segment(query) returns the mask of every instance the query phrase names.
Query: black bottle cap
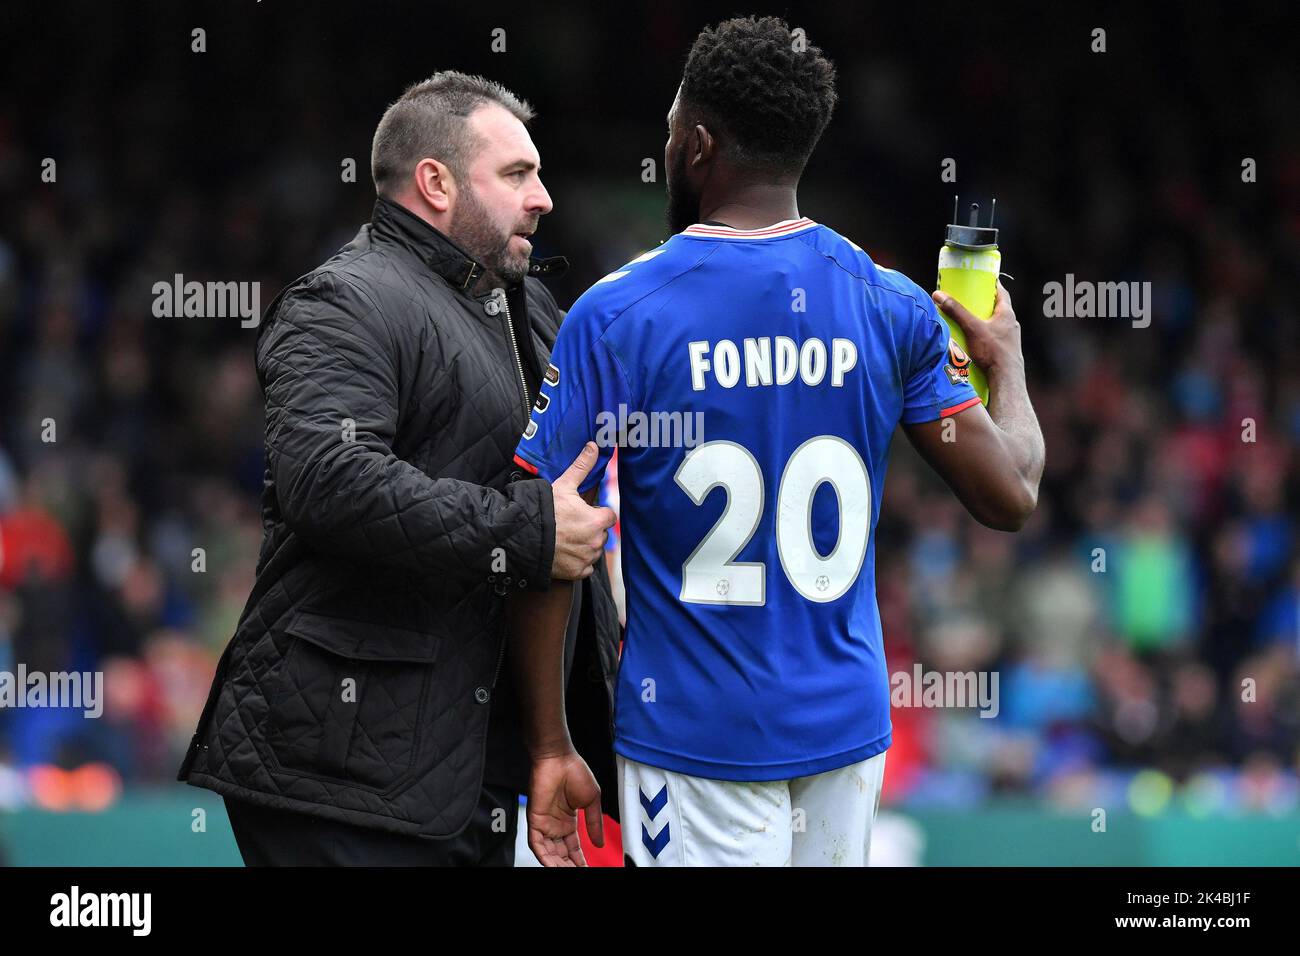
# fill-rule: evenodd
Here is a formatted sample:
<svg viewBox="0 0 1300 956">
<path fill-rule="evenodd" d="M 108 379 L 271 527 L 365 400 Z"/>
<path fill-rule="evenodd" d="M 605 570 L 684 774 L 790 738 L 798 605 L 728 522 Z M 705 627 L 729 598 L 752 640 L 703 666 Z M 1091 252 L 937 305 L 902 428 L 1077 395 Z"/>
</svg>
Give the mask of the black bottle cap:
<svg viewBox="0 0 1300 956">
<path fill-rule="evenodd" d="M 975 202 L 971 204 L 968 225 L 961 225 L 952 222 L 947 226 L 945 244 L 963 249 L 977 250 L 997 248 L 998 230 L 992 226 L 996 210 L 996 199 L 994 199 L 988 226 L 984 227 L 977 226 L 979 207 Z M 953 219 L 957 219 L 958 197 L 954 196 Z"/>
<path fill-rule="evenodd" d="M 975 250 L 996 248 L 998 239 L 998 229 L 991 227 L 980 227 L 949 224 L 946 231 L 945 244 L 959 248 Z"/>
</svg>

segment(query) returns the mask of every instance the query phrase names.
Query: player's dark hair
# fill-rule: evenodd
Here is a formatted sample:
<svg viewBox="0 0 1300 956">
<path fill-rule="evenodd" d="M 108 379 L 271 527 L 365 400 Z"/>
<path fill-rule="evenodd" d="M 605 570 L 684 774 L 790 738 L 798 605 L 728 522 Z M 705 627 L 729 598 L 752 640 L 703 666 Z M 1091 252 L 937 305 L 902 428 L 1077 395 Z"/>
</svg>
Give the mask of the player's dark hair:
<svg viewBox="0 0 1300 956">
<path fill-rule="evenodd" d="M 446 164 L 457 177 L 462 177 L 475 148 L 475 138 L 467 123 L 468 117 L 481 106 L 494 102 L 506 109 L 526 125 L 534 115 L 530 105 L 500 84 L 479 76 L 473 76 L 453 71 L 443 71 L 407 88 L 399 99 L 389 106 L 377 127 L 372 146 L 371 169 L 376 191 L 380 195 L 389 196 L 410 177 L 416 164 L 424 158 L 434 158 Z"/>
<path fill-rule="evenodd" d="M 723 149 L 743 164 L 786 172 L 800 172 L 830 119 L 836 101 L 834 65 L 800 31 L 794 34 L 782 19 L 774 17 L 730 19 L 702 31 L 695 41 L 686 61 L 681 91 L 688 122 L 699 121 L 726 134 Z"/>
</svg>

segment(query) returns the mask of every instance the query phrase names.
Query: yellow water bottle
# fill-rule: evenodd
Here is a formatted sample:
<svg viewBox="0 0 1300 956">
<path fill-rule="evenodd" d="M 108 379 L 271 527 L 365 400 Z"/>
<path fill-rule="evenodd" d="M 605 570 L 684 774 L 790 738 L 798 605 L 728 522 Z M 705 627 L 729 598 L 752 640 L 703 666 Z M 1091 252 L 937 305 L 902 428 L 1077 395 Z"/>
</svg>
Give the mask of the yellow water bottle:
<svg viewBox="0 0 1300 956">
<path fill-rule="evenodd" d="M 998 230 L 992 226 L 996 203 L 994 199 L 988 226 L 978 226 L 978 204 L 971 203 L 968 225 L 957 224 L 958 200 L 954 197 L 954 222 L 947 226 L 945 241 L 939 253 L 937 288 L 953 297 L 978 318 L 987 320 L 992 316 L 1001 261 L 997 243 Z M 967 353 L 965 335 L 956 323 L 944 316 L 957 347 L 951 354 L 952 364 L 946 367 L 954 383 L 963 378 L 967 379 L 985 404 L 988 400 L 988 384 L 984 373 L 971 362 Z"/>
</svg>

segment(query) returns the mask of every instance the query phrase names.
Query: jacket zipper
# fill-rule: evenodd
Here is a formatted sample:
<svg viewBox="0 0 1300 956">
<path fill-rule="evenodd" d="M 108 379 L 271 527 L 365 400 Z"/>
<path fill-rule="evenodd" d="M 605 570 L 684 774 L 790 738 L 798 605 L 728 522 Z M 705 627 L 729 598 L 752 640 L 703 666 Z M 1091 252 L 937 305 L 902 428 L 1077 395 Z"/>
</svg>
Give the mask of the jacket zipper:
<svg viewBox="0 0 1300 956">
<path fill-rule="evenodd" d="M 503 316 L 514 360 L 520 392 L 523 421 L 522 428 L 526 428 L 531 415 L 529 398 L 520 354 L 509 307 L 507 296 L 504 289 L 498 288 L 493 290 Z M 492 683 L 493 690 L 497 686 L 505 655 L 509 635 L 508 630 L 502 637 Z"/>
<path fill-rule="evenodd" d="M 503 289 L 497 288 L 494 292 L 500 303 L 515 363 L 521 397 L 521 406 L 524 418 L 522 427 L 526 428 L 531 415 L 528 393 L 516 336 L 514 331 L 507 297 Z"/>
<path fill-rule="evenodd" d="M 505 654 L 507 643 L 509 639 L 508 626 L 506 632 L 502 637 L 500 650 L 499 652 L 493 679 L 491 686 L 494 690 L 497 685 Z"/>
</svg>

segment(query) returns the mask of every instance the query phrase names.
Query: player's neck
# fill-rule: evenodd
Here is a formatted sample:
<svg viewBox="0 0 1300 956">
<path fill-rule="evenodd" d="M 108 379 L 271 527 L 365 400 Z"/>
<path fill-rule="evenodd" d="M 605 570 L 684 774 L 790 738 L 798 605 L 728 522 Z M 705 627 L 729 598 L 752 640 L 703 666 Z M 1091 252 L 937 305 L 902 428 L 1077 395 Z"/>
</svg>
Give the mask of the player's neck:
<svg viewBox="0 0 1300 956">
<path fill-rule="evenodd" d="M 791 185 L 765 184 L 753 184 L 738 188 L 711 202 L 701 202 L 701 221 L 720 222 L 739 230 L 759 229 L 778 222 L 800 218 L 795 187 Z"/>
</svg>

